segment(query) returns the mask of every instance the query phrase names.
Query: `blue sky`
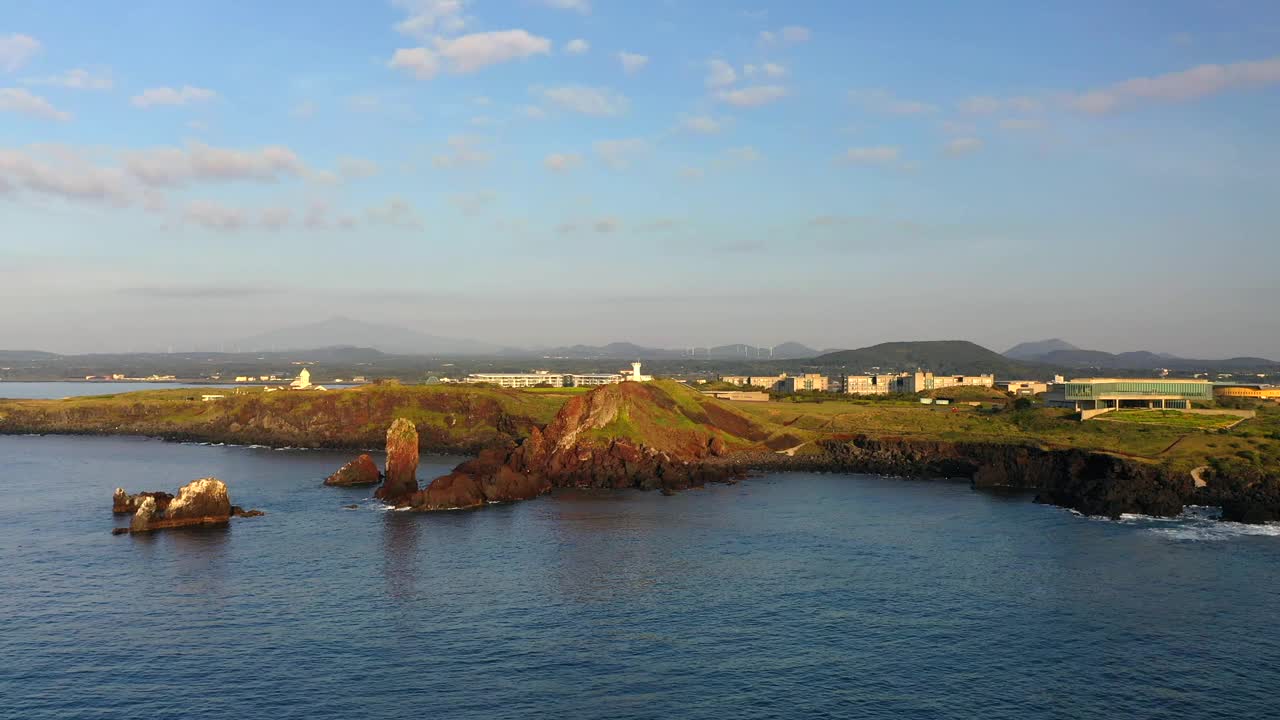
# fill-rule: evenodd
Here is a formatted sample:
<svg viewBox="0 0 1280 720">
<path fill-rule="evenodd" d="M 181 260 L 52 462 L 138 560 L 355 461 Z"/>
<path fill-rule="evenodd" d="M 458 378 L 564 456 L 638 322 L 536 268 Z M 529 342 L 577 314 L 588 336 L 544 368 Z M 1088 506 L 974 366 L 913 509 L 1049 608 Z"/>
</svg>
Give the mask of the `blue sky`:
<svg viewBox="0 0 1280 720">
<path fill-rule="evenodd" d="M 966 338 L 996 347 L 1052 336 L 1107 350 L 1148 349 L 1194 355 L 1280 354 L 1276 188 L 1280 186 L 1280 5 L 1264 2 L 902 3 L 565 0 L 398 0 L 391 2 L 0 2 L 0 346 L 76 350 L 211 347 L 276 326 L 342 313 L 435 333 L 526 345 L 627 340 L 671 346 L 797 340 L 821 347 L 853 347 L 887 340 Z"/>
</svg>

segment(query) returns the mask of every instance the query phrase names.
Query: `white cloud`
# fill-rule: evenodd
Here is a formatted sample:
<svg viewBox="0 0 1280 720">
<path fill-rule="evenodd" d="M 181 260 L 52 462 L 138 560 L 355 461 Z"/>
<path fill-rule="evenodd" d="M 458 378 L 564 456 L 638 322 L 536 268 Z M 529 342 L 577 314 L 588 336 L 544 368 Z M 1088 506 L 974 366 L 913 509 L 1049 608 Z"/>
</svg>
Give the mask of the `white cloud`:
<svg viewBox="0 0 1280 720">
<path fill-rule="evenodd" d="M 114 85 L 113 77 L 109 71 L 102 69 L 88 70 L 80 68 L 74 68 L 57 75 L 38 78 L 31 78 L 24 80 L 25 83 L 35 85 L 47 85 L 58 86 L 70 89 L 89 90 L 110 90 Z"/>
<path fill-rule="evenodd" d="M 397 49 L 388 63 L 388 67 L 408 72 L 418 79 L 431 79 L 438 73 L 440 65 L 438 57 L 434 52 L 422 47 Z"/>
<path fill-rule="evenodd" d="M 423 221 L 412 204 L 400 197 L 391 197 L 384 204 L 366 209 L 365 214 L 368 222 L 407 229 L 422 229 Z"/>
<path fill-rule="evenodd" d="M 232 232 L 241 230 L 250 224 L 248 213 L 241 209 L 227 206 L 216 202 L 203 200 L 192 200 L 183 211 L 183 218 L 188 221 L 212 230 L 223 232 Z"/>
<path fill-rule="evenodd" d="M 912 100 L 895 97 L 892 93 L 881 89 L 855 90 L 849 92 L 849 99 L 862 107 L 865 111 L 887 114 L 902 115 L 911 115 L 931 113 L 937 110 L 936 106 L 920 101 Z"/>
<path fill-rule="evenodd" d="M 393 0 L 393 4 L 407 12 L 407 17 L 395 25 L 396 32 L 425 40 L 435 33 L 456 33 L 462 30 L 466 23 L 466 19 L 463 14 L 465 7 L 465 0 Z"/>
<path fill-rule="evenodd" d="M 377 163 L 367 159 L 353 156 L 345 156 L 338 159 L 338 172 L 345 178 L 351 180 L 368 178 L 377 175 L 380 169 Z"/>
<path fill-rule="evenodd" d="M 434 156 L 433 165 L 440 168 L 458 169 L 481 166 L 487 164 L 492 158 L 492 154 L 482 147 L 482 142 L 481 138 L 465 135 L 454 135 L 447 139 L 448 150 L 445 154 Z"/>
<path fill-rule="evenodd" d="M 568 54 L 577 55 L 583 54 L 589 51 L 591 45 L 584 39 L 578 38 L 570 41 L 564 46 L 564 52 Z"/>
<path fill-rule="evenodd" d="M 389 67 L 406 71 L 420 79 L 430 79 L 438 73 L 442 59 L 448 63 L 449 70 L 456 74 L 468 74 L 489 66 L 542 54 L 550 54 L 551 42 L 546 38 L 533 35 L 521 29 L 470 34 L 450 39 L 436 38 L 434 50 L 423 47 L 397 49 L 388 63 Z"/>
<path fill-rule="evenodd" d="M 793 45 L 808 42 L 811 38 L 811 32 L 808 28 L 801 26 L 787 26 L 775 31 L 763 31 L 759 34 L 759 38 L 762 43 L 768 45 Z"/>
<path fill-rule="evenodd" d="M 731 90 L 722 90 L 715 95 L 719 100 L 728 104 L 740 107 L 755 107 L 769 104 L 781 99 L 787 95 L 787 89 L 778 85 L 760 85 Z"/>
<path fill-rule="evenodd" d="M 582 114 L 599 117 L 617 116 L 625 113 L 629 106 L 629 100 L 623 95 L 609 89 L 583 86 L 562 86 L 544 89 L 541 93 L 545 100 L 561 108 Z"/>
<path fill-rule="evenodd" d="M 708 62 L 708 72 L 705 82 L 707 87 L 712 88 L 722 88 L 730 86 L 736 82 L 737 74 L 732 65 L 721 59 L 713 59 Z"/>
<path fill-rule="evenodd" d="M 541 54 L 550 54 L 551 43 L 548 39 L 533 35 L 523 29 L 470 34 L 440 43 L 436 46 L 439 54 L 449 60 L 454 73 L 469 73 L 491 65 Z"/>
<path fill-rule="evenodd" d="M 633 74 L 644 68 L 649 63 L 649 57 L 644 55 L 623 51 L 616 54 L 624 70 L 628 74 Z"/>
<path fill-rule="evenodd" d="M 778 79 L 787 76 L 787 71 L 785 67 L 779 64 L 770 62 L 759 65 L 749 64 L 744 67 L 744 75 L 749 78 L 759 75 L 772 79 Z"/>
<path fill-rule="evenodd" d="M 597 220 L 592 224 L 592 228 L 598 233 L 612 233 L 620 229 L 621 225 L 620 221 L 616 218 L 612 217 L 605 217 Z"/>
<path fill-rule="evenodd" d="M 1134 78 L 1103 88 L 1066 96 L 1065 103 L 1072 109 L 1095 114 L 1107 113 L 1122 107 L 1146 101 L 1173 102 L 1189 102 L 1230 90 L 1254 88 L 1280 84 L 1280 56 L 1263 60 L 1241 62 L 1223 65 L 1207 64 L 1181 71 L 1150 77 Z"/>
<path fill-rule="evenodd" d="M 529 119 L 536 120 L 546 119 L 546 111 L 535 105 L 525 105 L 520 110 L 520 114 Z"/>
<path fill-rule="evenodd" d="M 730 121 L 724 118 L 720 119 L 711 116 L 703 115 L 698 116 L 687 116 L 681 120 L 680 127 L 687 131 L 700 134 L 717 134 L 724 130 Z"/>
<path fill-rule="evenodd" d="M 850 147 L 838 158 L 843 162 L 849 164 L 885 164 L 895 162 L 900 157 L 900 149 L 895 146 L 870 146 L 866 147 Z"/>
<path fill-rule="evenodd" d="M 73 118 L 70 113 L 56 109 L 49 101 L 22 88 L 0 88 L 0 112 L 12 112 L 42 119 L 64 122 Z"/>
<path fill-rule="evenodd" d="M 26 35 L 14 33 L 6 36 L 0 36 L 0 69 L 10 73 L 22 68 L 30 58 L 40 51 L 41 43 L 34 38 Z"/>
<path fill-rule="evenodd" d="M 135 96 L 130 100 L 133 105 L 140 108 L 147 108 L 155 106 L 176 106 L 199 102 L 205 102 L 215 99 L 218 94 L 208 89 L 190 86 L 184 86 L 176 89 L 169 87 L 150 88 Z"/>
<path fill-rule="evenodd" d="M 281 146 L 268 146 L 252 150 L 243 150 L 213 147 L 200 143 L 190 143 L 186 148 L 162 147 L 124 153 L 124 164 L 129 173 L 142 184 L 153 187 L 173 187 L 182 186 L 194 181 L 227 181 L 250 180 L 271 183 L 283 177 L 299 177 L 307 172 L 306 166 L 291 149 Z"/>
<path fill-rule="evenodd" d="M 1014 112 L 1025 113 L 1036 112 L 1042 109 L 1042 102 L 1029 96 L 1019 96 L 1004 98 L 1000 98 L 988 96 L 971 96 L 960 103 L 961 111 L 971 114 L 994 114 L 1000 112 Z"/>
<path fill-rule="evenodd" d="M 26 150 L 0 149 L 0 176 L 10 184 L 10 189 L 20 189 L 30 192 L 65 199 L 125 205 L 129 204 L 134 193 L 127 175 L 118 169 L 101 167 L 90 162 L 80 153 L 64 146 L 41 146 Z"/>
<path fill-rule="evenodd" d="M 983 147 L 984 143 L 981 139 L 974 137 L 962 137 L 953 139 L 946 144 L 945 149 L 946 153 L 951 156 L 959 156 L 975 152 L 979 150 Z"/>
<path fill-rule="evenodd" d="M 622 170 L 627 168 L 639 157 L 648 152 L 649 147 L 648 142 L 640 138 L 629 138 L 625 139 L 604 140 L 593 143 L 593 150 L 600 160 L 610 167 L 616 170 Z"/>
<path fill-rule="evenodd" d="M 591 11 L 591 0 L 543 0 L 543 4 L 551 8 L 576 11 L 583 14 L 589 14 Z"/>
<path fill-rule="evenodd" d="M 566 173 L 581 166 L 583 161 L 581 155 L 574 153 L 553 153 L 546 156 L 544 160 L 544 165 L 548 170 L 559 173 Z"/>
</svg>

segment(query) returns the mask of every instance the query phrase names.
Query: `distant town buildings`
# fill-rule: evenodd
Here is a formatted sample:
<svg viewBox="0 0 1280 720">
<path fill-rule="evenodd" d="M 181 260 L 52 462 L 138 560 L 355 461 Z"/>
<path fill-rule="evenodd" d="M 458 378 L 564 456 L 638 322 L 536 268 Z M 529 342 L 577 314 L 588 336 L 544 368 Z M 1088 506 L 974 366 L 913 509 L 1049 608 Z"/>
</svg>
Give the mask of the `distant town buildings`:
<svg viewBox="0 0 1280 720">
<path fill-rule="evenodd" d="M 994 387 L 994 375 L 978 375 L 974 376 L 958 375 L 936 375 L 932 372 L 925 372 L 917 371 L 913 373 L 905 373 L 896 379 L 897 388 L 895 392 L 911 394 L 932 390 L 956 387 Z"/>
<path fill-rule="evenodd" d="M 616 373 L 565 374 L 544 370 L 522 373 L 471 373 L 462 382 L 471 384 L 484 383 L 509 388 L 557 387 L 591 387 L 629 381 L 647 382 L 654 378 L 641 372 L 641 362 L 634 362 L 630 370 L 622 370 Z"/>
<path fill-rule="evenodd" d="M 861 395 L 880 395 L 898 392 L 896 386 L 899 375 L 889 374 L 870 374 L 866 375 L 846 375 L 843 384 L 843 391 L 848 394 Z"/>
<path fill-rule="evenodd" d="M 1014 395 L 1023 396 L 1031 396 L 1048 392 L 1050 385 L 1044 382 L 1029 380 L 1010 380 L 1006 381 L 997 381 L 995 386 Z"/>
<path fill-rule="evenodd" d="M 824 392 L 828 389 L 829 380 L 826 376 L 816 373 L 808 373 L 798 376 L 789 376 L 783 379 L 780 385 L 781 391 L 791 393 L 811 391 Z"/>
</svg>

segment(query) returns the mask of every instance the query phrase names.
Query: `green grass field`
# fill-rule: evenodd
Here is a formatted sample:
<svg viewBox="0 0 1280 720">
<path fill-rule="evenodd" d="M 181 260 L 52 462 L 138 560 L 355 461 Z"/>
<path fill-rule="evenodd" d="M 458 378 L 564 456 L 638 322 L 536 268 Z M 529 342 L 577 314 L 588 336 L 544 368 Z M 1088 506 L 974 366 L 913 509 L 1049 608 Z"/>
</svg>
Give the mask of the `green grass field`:
<svg viewBox="0 0 1280 720">
<path fill-rule="evenodd" d="M 1120 422 L 1159 425 L 1188 429 L 1215 429 L 1228 427 L 1240 421 L 1239 417 L 1228 415 L 1204 415 L 1183 413 L 1176 410 L 1121 409 L 1097 416 L 1093 421 Z"/>
</svg>

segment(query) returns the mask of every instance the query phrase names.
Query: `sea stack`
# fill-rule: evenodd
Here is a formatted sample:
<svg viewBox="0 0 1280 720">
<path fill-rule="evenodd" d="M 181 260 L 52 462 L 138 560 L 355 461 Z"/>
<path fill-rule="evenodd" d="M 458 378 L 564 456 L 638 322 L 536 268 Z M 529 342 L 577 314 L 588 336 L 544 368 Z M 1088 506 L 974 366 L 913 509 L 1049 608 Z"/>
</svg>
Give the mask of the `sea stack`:
<svg viewBox="0 0 1280 720">
<path fill-rule="evenodd" d="M 172 499 L 164 510 L 160 510 L 156 497 L 149 494 L 142 497 L 130 525 L 130 532 L 147 532 L 163 529 L 202 526 L 211 527 L 227 525 L 232 514 L 232 508 L 225 483 L 215 478 L 210 477 L 193 481 L 179 489 L 177 496 Z"/>
<path fill-rule="evenodd" d="M 397 418 L 388 429 L 386 439 L 386 474 L 382 485 L 375 493 L 376 497 L 386 502 L 394 504 L 402 503 L 418 491 L 416 472 L 419 459 L 418 434 L 413 422 L 405 418 Z"/>
<path fill-rule="evenodd" d="M 124 489 L 117 487 L 113 495 L 113 514 L 133 514 L 138 510 L 144 498 L 149 497 L 155 499 L 155 510 L 164 511 L 172 500 L 174 496 L 168 493 L 160 491 L 150 492 L 142 492 L 132 495 L 128 494 Z"/>
<path fill-rule="evenodd" d="M 367 454 L 363 454 L 354 460 L 348 463 L 324 481 L 326 486 L 356 486 L 377 484 L 381 478 L 381 474 L 371 456 Z"/>
</svg>

